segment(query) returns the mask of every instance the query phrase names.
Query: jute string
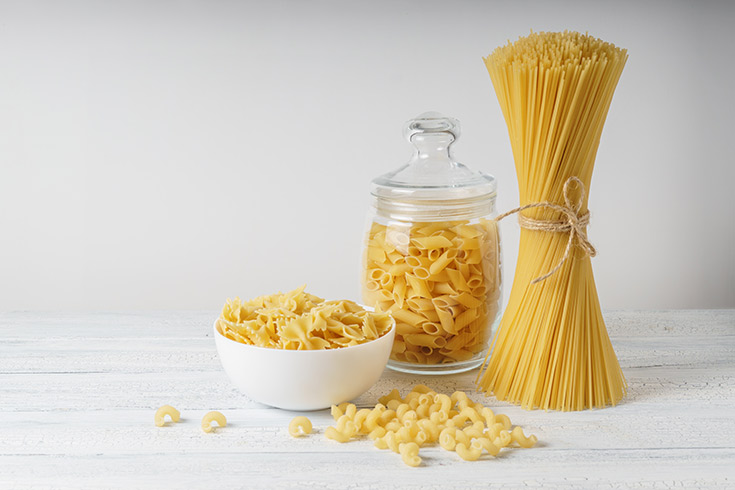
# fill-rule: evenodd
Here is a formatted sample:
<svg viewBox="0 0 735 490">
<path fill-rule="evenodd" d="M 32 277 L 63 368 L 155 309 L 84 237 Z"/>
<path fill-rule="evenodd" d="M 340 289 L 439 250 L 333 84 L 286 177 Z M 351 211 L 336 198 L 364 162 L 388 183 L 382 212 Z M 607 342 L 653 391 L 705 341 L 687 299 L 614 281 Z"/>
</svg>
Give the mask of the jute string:
<svg viewBox="0 0 735 490">
<path fill-rule="evenodd" d="M 581 249 L 592 258 L 596 255 L 596 250 L 589 240 L 584 229 L 589 223 L 590 218 L 589 211 L 580 212 L 585 191 L 584 185 L 578 177 L 572 176 L 564 183 L 563 191 L 565 206 L 548 202 L 537 202 L 518 207 L 500 215 L 495 219 L 498 221 L 517 212 L 519 224 L 524 229 L 560 233 L 569 233 L 569 237 L 563 257 L 552 270 L 542 276 L 535 278 L 530 284 L 535 284 L 548 278 L 557 272 L 569 258 L 576 238 Z M 541 207 L 557 211 L 563 214 L 564 218 L 557 220 L 537 220 L 524 216 L 521 212 L 527 209 Z M 570 194 L 571 184 L 577 184 L 580 189 L 580 197 L 573 203 Z"/>
</svg>

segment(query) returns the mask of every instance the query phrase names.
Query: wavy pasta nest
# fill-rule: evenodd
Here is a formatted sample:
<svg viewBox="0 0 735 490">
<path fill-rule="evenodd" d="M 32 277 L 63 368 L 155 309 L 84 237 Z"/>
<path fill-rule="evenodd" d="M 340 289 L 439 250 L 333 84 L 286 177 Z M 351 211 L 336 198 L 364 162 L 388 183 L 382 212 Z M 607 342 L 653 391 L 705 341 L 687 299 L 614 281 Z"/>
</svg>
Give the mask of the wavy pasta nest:
<svg viewBox="0 0 735 490">
<path fill-rule="evenodd" d="M 242 343 L 261 347 L 291 350 L 310 350 L 331 349 L 352 346 L 371 341 L 381 337 L 391 329 L 393 321 L 389 313 L 369 312 L 356 303 L 348 300 L 325 301 L 324 299 L 305 292 L 303 286 L 290 292 L 261 296 L 244 302 L 238 298 L 227 300 L 217 324 L 218 331 L 225 337 Z"/>
</svg>

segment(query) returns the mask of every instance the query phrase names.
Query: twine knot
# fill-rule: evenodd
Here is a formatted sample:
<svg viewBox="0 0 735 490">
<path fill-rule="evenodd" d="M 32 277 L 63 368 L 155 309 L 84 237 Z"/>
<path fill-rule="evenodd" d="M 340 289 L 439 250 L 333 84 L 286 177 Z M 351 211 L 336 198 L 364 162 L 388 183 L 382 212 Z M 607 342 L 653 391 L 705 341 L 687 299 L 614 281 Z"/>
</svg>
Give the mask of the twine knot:
<svg viewBox="0 0 735 490">
<path fill-rule="evenodd" d="M 497 222 L 510 215 L 518 213 L 519 225 L 523 228 L 532 230 L 562 233 L 569 233 L 569 237 L 563 257 L 551 271 L 544 275 L 534 279 L 531 284 L 541 282 L 557 272 L 569 257 L 576 238 L 578 244 L 585 254 L 593 258 L 596 254 L 596 250 L 589 240 L 584 228 L 588 226 L 590 218 L 589 211 L 580 212 L 585 191 L 584 185 L 578 177 L 572 176 L 565 183 L 563 189 L 565 204 L 561 205 L 548 202 L 540 202 L 528 204 L 514 209 L 500 215 L 496 218 Z M 537 220 L 525 216 L 520 213 L 528 208 L 543 207 L 554 210 L 564 215 L 564 218 L 557 220 Z M 576 201 L 572 201 L 570 189 L 572 184 L 577 184 L 580 189 L 580 196 Z"/>
</svg>

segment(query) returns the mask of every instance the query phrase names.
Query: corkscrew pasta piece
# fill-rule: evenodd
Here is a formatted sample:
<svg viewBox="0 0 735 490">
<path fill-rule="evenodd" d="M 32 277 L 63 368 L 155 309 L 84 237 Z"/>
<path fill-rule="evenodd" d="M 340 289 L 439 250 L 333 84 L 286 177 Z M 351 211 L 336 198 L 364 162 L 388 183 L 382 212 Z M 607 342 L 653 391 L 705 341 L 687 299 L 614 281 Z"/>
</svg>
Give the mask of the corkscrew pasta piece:
<svg viewBox="0 0 735 490">
<path fill-rule="evenodd" d="M 479 427 L 475 424 L 469 427 L 464 428 L 463 431 L 466 436 L 470 438 L 479 438 L 485 436 L 484 431 L 484 424 L 478 421 Z"/>
<path fill-rule="evenodd" d="M 387 409 L 380 415 L 378 421 L 384 425 L 391 421 L 395 418 L 396 412 L 395 414 L 395 410 L 389 409 Z"/>
<path fill-rule="evenodd" d="M 481 420 L 480 416 L 474 408 L 470 408 L 469 406 L 465 406 L 460 412 L 460 413 L 453 417 L 453 420 L 456 425 L 462 425 L 469 420 L 473 422 L 477 422 Z"/>
<path fill-rule="evenodd" d="M 447 427 L 442 430 L 440 434 L 439 439 L 440 446 L 446 450 L 451 451 L 455 450 L 456 444 L 456 440 L 455 435 L 458 429 L 451 427 Z"/>
<path fill-rule="evenodd" d="M 226 427 L 226 418 L 221 412 L 215 411 L 210 411 L 202 417 L 201 426 L 203 431 L 208 433 L 213 432 L 214 428 L 211 423 L 215 421 L 220 428 Z"/>
<path fill-rule="evenodd" d="M 307 417 L 303 416 L 297 416 L 290 421 L 288 428 L 289 434 L 294 437 L 301 437 L 310 434 L 312 431 L 312 423 Z"/>
<path fill-rule="evenodd" d="M 463 460 L 470 461 L 475 461 L 479 459 L 482 453 L 482 448 L 472 447 L 473 446 L 468 447 L 465 443 L 460 442 L 455 446 L 455 451 Z"/>
<path fill-rule="evenodd" d="M 449 395 L 443 394 L 436 394 L 434 398 L 435 402 L 440 404 L 440 408 L 439 410 L 448 414 L 449 410 L 450 410 L 453 403 Z"/>
<path fill-rule="evenodd" d="M 440 431 L 438 425 L 432 421 L 428 418 L 423 418 L 418 420 L 417 424 L 420 428 L 420 430 L 426 434 L 426 442 L 435 442 L 439 439 Z"/>
<path fill-rule="evenodd" d="M 489 426 L 486 432 L 487 432 L 489 436 L 493 438 L 493 439 L 499 436 L 501 431 L 505 430 L 504 424 L 500 423 L 493 423 L 493 424 Z"/>
<path fill-rule="evenodd" d="M 443 410 L 438 410 L 438 411 L 431 413 L 429 417 L 430 421 L 438 426 L 447 422 L 448 420 L 448 412 Z"/>
<path fill-rule="evenodd" d="M 512 439 L 510 433 L 506 430 L 501 430 L 498 436 L 494 439 L 493 444 L 500 447 L 506 447 L 510 444 Z"/>
<path fill-rule="evenodd" d="M 248 301 L 242 301 L 238 298 L 227 301 L 217 322 L 217 332 L 232 340 L 254 346 L 290 350 L 303 350 L 332 349 L 365 343 L 381 337 L 390 331 L 394 322 L 390 315 L 384 312 L 369 312 L 354 302 L 345 300 L 335 301 L 328 301 L 305 292 L 303 286 L 290 292 L 258 297 Z"/>
<path fill-rule="evenodd" d="M 380 443 L 380 446 L 378 446 L 378 441 L 376 441 L 376 447 L 383 449 L 389 449 L 394 452 L 399 453 L 399 440 L 397 436 L 396 437 L 396 432 L 388 431 L 383 437 L 379 439 Z"/>
<path fill-rule="evenodd" d="M 169 416 L 173 423 L 179 422 L 180 418 L 180 413 L 177 409 L 170 405 L 162 405 L 156 412 L 154 416 L 154 422 L 156 426 L 161 427 L 165 425 L 165 416 Z"/>
<path fill-rule="evenodd" d="M 463 429 L 459 429 L 455 431 L 454 436 L 457 443 L 457 445 L 461 443 L 467 445 L 465 446 L 469 446 L 471 442 L 471 438 Z"/>
<path fill-rule="evenodd" d="M 473 442 L 473 447 L 478 447 L 483 449 L 487 451 L 490 455 L 495 456 L 500 452 L 501 447 L 495 445 L 489 438 L 485 437 L 476 438 Z"/>
<path fill-rule="evenodd" d="M 504 414 L 499 414 L 494 417 L 496 418 L 495 419 L 496 423 L 502 423 L 504 427 L 505 430 L 510 430 L 511 426 L 511 424 L 510 420 L 508 416 Z"/>
<path fill-rule="evenodd" d="M 512 429 L 511 435 L 511 439 L 522 447 L 525 448 L 530 448 L 534 446 L 537 442 L 537 438 L 535 435 L 525 436 L 521 427 L 517 426 Z"/>
<path fill-rule="evenodd" d="M 401 443 L 399 446 L 399 451 L 401 455 L 402 459 L 405 464 L 409 466 L 416 467 L 420 465 L 422 460 L 419 454 L 419 446 L 414 442 L 407 443 Z"/>
<path fill-rule="evenodd" d="M 386 423 L 385 428 L 387 431 L 392 432 L 397 432 L 403 426 L 398 418 L 396 418 Z"/>
<path fill-rule="evenodd" d="M 377 437 L 374 441 L 374 446 L 378 449 L 384 450 L 389 449 L 385 436 L 387 435 L 387 431 L 383 436 Z"/>
<path fill-rule="evenodd" d="M 333 427 L 328 427 L 325 431 L 325 437 L 332 440 L 342 443 L 349 441 L 351 437 L 351 435 L 345 433 L 340 431 Z"/>
<path fill-rule="evenodd" d="M 480 412 L 480 415 L 484 418 L 485 422 L 488 427 L 495 423 L 495 415 L 493 411 L 489 408 L 487 407 L 483 407 Z"/>
<path fill-rule="evenodd" d="M 374 441 L 379 438 L 384 437 L 387 432 L 385 428 L 379 426 L 377 427 L 367 434 L 369 439 L 374 440 Z"/>
<path fill-rule="evenodd" d="M 425 364 L 441 364 L 468 360 L 486 351 L 490 326 L 498 311 L 500 295 L 499 247 L 496 223 L 492 220 L 481 220 L 474 223 L 459 221 L 385 225 L 373 222 L 368 233 L 366 251 L 363 261 L 363 301 L 377 310 L 390 312 L 397 322 L 395 339 L 391 357 L 396 361 Z"/>
</svg>

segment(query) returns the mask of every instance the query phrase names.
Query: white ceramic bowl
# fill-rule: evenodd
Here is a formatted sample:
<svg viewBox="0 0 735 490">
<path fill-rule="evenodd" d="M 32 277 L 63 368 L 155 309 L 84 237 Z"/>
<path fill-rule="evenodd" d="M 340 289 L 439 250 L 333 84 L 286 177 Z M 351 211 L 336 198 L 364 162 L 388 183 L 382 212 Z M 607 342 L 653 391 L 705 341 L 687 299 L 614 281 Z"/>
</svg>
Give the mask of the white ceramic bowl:
<svg viewBox="0 0 735 490">
<path fill-rule="evenodd" d="M 324 350 L 311 350 L 297 351 L 257 347 L 230 340 L 218 332 L 215 320 L 214 333 L 217 350 L 224 369 L 233 384 L 254 401 L 283 409 L 304 411 L 321 409 L 353 399 L 365 392 L 379 379 L 387 363 L 395 335 L 395 322 L 389 332 L 376 340 L 354 346 Z"/>
</svg>

